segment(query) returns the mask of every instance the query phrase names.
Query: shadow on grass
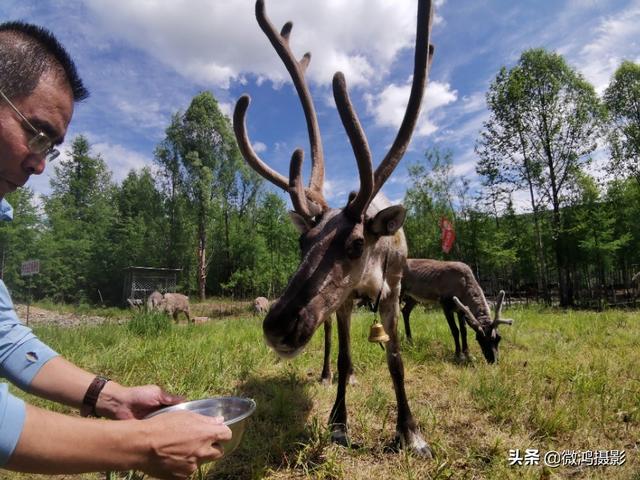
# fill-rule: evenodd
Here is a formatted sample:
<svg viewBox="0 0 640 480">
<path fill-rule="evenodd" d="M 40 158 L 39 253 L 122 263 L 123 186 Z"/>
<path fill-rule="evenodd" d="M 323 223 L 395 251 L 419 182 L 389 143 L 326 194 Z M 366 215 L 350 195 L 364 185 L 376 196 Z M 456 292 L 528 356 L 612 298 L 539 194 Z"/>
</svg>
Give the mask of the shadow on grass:
<svg viewBox="0 0 640 480">
<path fill-rule="evenodd" d="M 243 479 L 262 478 L 268 471 L 286 467 L 295 462 L 297 454 L 314 434 L 307 424 L 307 417 L 313 405 L 308 393 L 311 383 L 307 379 L 290 372 L 273 377 L 262 378 L 250 377 L 238 387 L 236 394 L 253 398 L 258 406 L 248 425 L 240 445 L 228 458 L 224 458 L 212 467 L 207 476 L 208 479 Z"/>
</svg>

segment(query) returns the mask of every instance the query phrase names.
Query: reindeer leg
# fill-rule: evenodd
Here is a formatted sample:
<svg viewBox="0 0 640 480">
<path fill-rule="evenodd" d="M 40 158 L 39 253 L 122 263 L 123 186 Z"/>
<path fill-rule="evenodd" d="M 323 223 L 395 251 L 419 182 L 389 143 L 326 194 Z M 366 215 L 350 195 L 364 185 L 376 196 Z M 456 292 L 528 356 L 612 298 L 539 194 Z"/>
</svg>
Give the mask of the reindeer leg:
<svg viewBox="0 0 640 480">
<path fill-rule="evenodd" d="M 405 296 L 404 298 L 405 302 L 402 311 L 403 318 L 404 322 L 405 332 L 407 339 L 411 344 L 413 343 L 410 325 L 410 315 L 413 309 L 418 302 L 410 296 Z"/>
<path fill-rule="evenodd" d="M 469 351 L 467 340 L 467 334 L 466 323 L 464 315 L 459 311 L 457 314 L 462 346 L 462 352 L 464 359 L 468 362 L 472 362 L 473 358 Z"/>
<path fill-rule="evenodd" d="M 351 313 L 353 306 L 353 300 L 349 299 L 337 310 L 338 335 L 339 341 L 338 368 L 338 386 L 336 399 L 330 414 L 329 425 L 331 432 L 332 441 L 341 445 L 346 446 L 355 447 L 349 440 L 347 433 L 346 391 L 350 373 L 352 366 L 350 348 L 350 327 Z"/>
<path fill-rule="evenodd" d="M 384 299 L 380 306 L 380 314 L 383 320 L 385 330 L 391 339 L 386 345 L 386 354 L 388 367 L 394 386 L 397 401 L 398 415 L 396 429 L 396 439 L 402 448 L 408 448 L 413 452 L 422 457 L 429 458 L 433 457 L 430 447 L 422 436 L 410 410 L 404 385 L 404 367 L 400 352 L 397 331 L 397 319 L 399 315 L 399 307 L 398 294 L 392 292 L 391 296 Z"/>
<path fill-rule="evenodd" d="M 459 337 L 460 333 L 456 325 L 454 314 L 453 306 L 451 304 L 449 299 L 442 299 L 441 304 L 455 343 L 455 358 L 457 362 L 464 362 L 464 356 L 462 355 Z"/>
<path fill-rule="evenodd" d="M 332 323 L 331 316 L 325 320 L 324 325 L 324 353 L 323 366 L 321 375 L 320 380 L 322 384 L 326 386 L 331 385 L 332 379 L 332 375 L 330 361 L 331 342 L 332 328 Z"/>
</svg>

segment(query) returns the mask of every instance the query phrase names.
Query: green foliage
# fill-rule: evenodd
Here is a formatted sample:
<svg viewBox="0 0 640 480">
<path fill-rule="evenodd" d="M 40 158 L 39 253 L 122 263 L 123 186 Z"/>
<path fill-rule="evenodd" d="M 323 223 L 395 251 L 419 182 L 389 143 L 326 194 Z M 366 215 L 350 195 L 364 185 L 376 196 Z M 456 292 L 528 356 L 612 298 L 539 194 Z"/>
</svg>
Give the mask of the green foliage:
<svg viewBox="0 0 640 480">
<path fill-rule="evenodd" d="M 200 297 L 204 299 L 207 280 L 213 257 L 219 262 L 219 276 L 212 282 L 218 285 L 229 278 L 235 271 L 232 258 L 232 237 L 236 237 L 242 228 L 244 222 L 236 220 L 255 204 L 261 182 L 256 175 L 249 172 L 241 157 L 233 135 L 229 120 L 222 114 L 214 97 L 208 91 L 195 96 L 185 114 L 176 114 L 167 130 L 167 137 L 158 148 L 156 157 L 165 174 L 171 188 L 170 204 L 172 209 L 170 232 L 171 244 L 180 244 L 179 238 L 186 230 L 192 232 L 191 243 L 182 242 L 180 250 L 195 257 L 197 285 Z M 179 218 L 175 211 L 181 202 L 186 206 L 180 213 L 190 219 L 178 227 Z M 194 275 L 189 269 L 188 276 Z"/>
<path fill-rule="evenodd" d="M 590 162 L 590 154 L 597 148 L 596 140 L 605 117 L 603 109 L 592 85 L 568 65 L 561 55 L 540 48 L 524 51 L 517 64 L 509 70 L 502 68 L 490 88 L 486 98 L 491 115 L 477 143 L 476 150 L 481 158 L 478 170 L 490 192 L 489 198 L 495 202 L 503 184 L 507 190 L 528 187 L 533 213 L 537 215 L 542 205 L 547 203 L 553 209 L 552 226 L 561 302 L 564 307 L 573 302 L 568 282 L 568 266 L 565 261 L 568 247 L 566 242 L 561 211 L 567 190 L 581 167 Z M 539 247 L 540 269 L 544 269 L 543 247 Z"/>
<path fill-rule="evenodd" d="M 112 280 L 104 275 L 107 257 L 103 254 L 107 241 L 107 232 L 115 220 L 116 212 L 113 207 L 115 190 L 111 182 L 111 175 L 102 157 L 90 155 L 90 146 L 86 138 L 79 136 L 72 143 L 71 158 L 54 166 L 54 176 L 51 181 L 52 194 L 44 198 L 44 209 L 47 219 L 47 228 L 42 236 L 42 244 L 48 247 L 42 250 L 44 259 L 42 270 L 47 273 L 36 277 L 41 294 L 60 301 L 96 301 L 100 298 L 99 290 L 110 290 Z"/>
<path fill-rule="evenodd" d="M 7 195 L 6 200 L 12 205 L 14 212 L 14 219 L 10 222 L 0 222 L 0 276 L 6 284 L 11 285 L 12 293 L 17 299 L 27 299 L 29 283 L 33 283 L 33 279 L 20 276 L 22 262 L 32 259 L 40 259 L 41 255 L 38 250 L 38 244 L 42 233 L 41 220 L 34 205 L 34 196 L 32 190 L 28 188 L 23 188 Z"/>
<path fill-rule="evenodd" d="M 633 176 L 640 183 L 640 121 L 640 65 L 629 61 L 623 61 L 614 74 L 611 82 L 604 94 L 604 102 L 609 114 L 609 139 L 612 156 L 612 160 L 607 169 L 614 175 Z"/>
<path fill-rule="evenodd" d="M 425 160 L 409 166 L 410 185 L 405 194 L 404 204 L 408 212 L 408 217 L 405 222 L 404 228 L 411 253 L 414 258 L 440 258 L 444 255 L 441 248 L 439 221 L 442 217 L 447 218 L 455 224 L 456 216 L 456 210 L 453 200 L 454 196 L 460 196 L 461 192 L 465 187 L 461 180 L 453 175 L 453 160 L 451 151 L 443 151 L 433 148 L 425 152 Z"/>
<path fill-rule="evenodd" d="M 537 49 L 524 52 L 514 67 L 500 69 L 487 94 L 490 116 L 476 144 L 482 185 L 477 198 L 470 198 L 468 180 L 454 174 L 452 152 L 431 147 L 423 160 L 409 167 L 410 184 L 404 202 L 408 212 L 404 227 L 411 257 L 456 259 L 469 263 L 485 288 L 513 291 L 533 285 L 546 289 L 560 271 L 575 294 L 582 298 L 597 295 L 594 285 L 627 284 L 640 265 L 640 181 L 620 164 L 627 154 L 633 165 L 634 109 L 636 104 L 637 64 L 623 62 L 603 98 L 609 110 L 609 135 L 617 134 L 609 168 L 616 180 L 596 185 L 582 173 L 594 146 L 602 110 L 591 87 L 556 54 Z M 27 188 L 6 196 L 15 209 L 15 221 L 0 224 L 1 273 L 16 300 L 25 301 L 30 287 L 35 299 L 84 304 L 122 305 L 123 269 L 130 266 L 181 268 L 178 290 L 188 294 L 227 295 L 235 298 L 278 297 L 299 263 L 298 233 L 288 219 L 286 201 L 278 194 L 264 190 L 262 182 L 240 157 L 229 123 L 211 93 L 196 94 L 186 112 L 176 112 L 155 152 L 156 167 L 130 171 L 119 186 L 112 183 L 107 160 L 92 154 L 89 142 L 82 135 L 73 140 L 70 159 L 53 165 L 52 192 L 39 202 Z M 456 241 L 450 254 L 442 253 L 439 221 L 443 216 L 455 223 Z M 30 279 L 20 276 L 21 261 L 39 258 L 42 272 Z M 514 202 L 516 189 L 527 194 L 531 212 L 516 213 Z"/>
</svg>

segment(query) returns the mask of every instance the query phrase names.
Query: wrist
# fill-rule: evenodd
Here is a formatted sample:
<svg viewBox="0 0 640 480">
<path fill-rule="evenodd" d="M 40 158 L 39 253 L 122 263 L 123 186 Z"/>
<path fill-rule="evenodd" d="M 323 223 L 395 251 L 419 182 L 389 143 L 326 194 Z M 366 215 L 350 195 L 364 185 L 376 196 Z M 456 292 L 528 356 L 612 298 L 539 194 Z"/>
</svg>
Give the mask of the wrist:
<svg viewBox="0 0 640 480">
<path fill-rule="evenodd" d="M 125 470 L 130 470 L 147 471 L 149 459 L 152 451 L 152 440 L 153 436 L 149 430 L 147 422 L 135 419 L 130 419 L 125 421 L 113 422 L 114 424 L 123 426 L 124 435 L 121 439 L 123 445 L 127 445 L 126 454 L 123 456 L 127 458 L 127 465 Z"/>
<path fill-rule="evenodd" d="M 127 416 L 123 417 L 119 414 L 126 403 L 126 392 L 127 388 L 114 381 L 109 381 L 101 391 L 97 399 L 95 410 L 98 416 L 114 419 L 131 418 Z"/>
<path fill-rule="evenodd" d="M 89 416 L 98 417 L 99 415 L 96 409 L 98 399 L 102 391 L 109 381 L 108 378 L 101 376 L 96 376 L 89 385 L 83 398 L 80 410 L 81 416 L 85 417 Z"/>
</svg>

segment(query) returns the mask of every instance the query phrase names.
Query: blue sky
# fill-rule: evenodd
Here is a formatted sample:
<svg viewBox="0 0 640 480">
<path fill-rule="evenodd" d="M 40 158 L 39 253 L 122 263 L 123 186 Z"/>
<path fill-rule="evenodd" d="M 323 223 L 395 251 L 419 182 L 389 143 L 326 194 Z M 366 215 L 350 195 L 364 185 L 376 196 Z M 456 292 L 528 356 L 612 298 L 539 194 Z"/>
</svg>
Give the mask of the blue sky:
<svg viewBox="0 0 640 480">
<path fill-rule="evenodd" d="M 247 116 L 250 137 L 261 158 L 286 176 L 292 150 L 304 147 L 308 164 L 308 140 L 301 108 L 283 65 L 255 21 L 252 0 L 1 0 L 0 14 L 3 19 L 19 19 L 40 24 L 52 30 L 72 54 L 92 97 L 78 105 L 67 138 L 83 133 L 107 162 L 116 180 L 122 180 L 129 170 L 153 163 L 153 149 L 163 138 L 172 114 L 187 108 L 193 96 L 204 90 L 211 90 L 229 116 L 239 95 L 249 93 L 253 99 Z M 421 118 L 409 150 L 383 190 L 394 202 L 402 199 L 408 181 L 407 166 L 420 160 L 430 146 L 453 150 L 455 171 L 477 184 L 473 146 L 483 122 L 489 117 L 483 96 L 501 66 L 513 66 L 524 49 L 541 46 L 560 53 L 602 93 L 622 60 L 640 61 L 640 0 L 536 0 L 436 0 L 436 21 L 432 32 L 436 52 Z M 278 28 L 289 19 L 295 22 L 290 44 L 297 57 L 310 50 L 313 56 L 307 75 L 317 109 L 325 152 L 325 195 L 332 207 L 344 204 L 348 192 L 358 186 L 357 168 L 332 99 L 331 78 L 336 70 L 344 71 L 351 95 L 372 148 L 375 165 L 384 156 L 397 131 L 408 96 L 415 30 L 416 0 L 266 0 L 267 13 Z M 50 170 L 30 183 L 35 192 L 47 193 Z"/>
</svg>

